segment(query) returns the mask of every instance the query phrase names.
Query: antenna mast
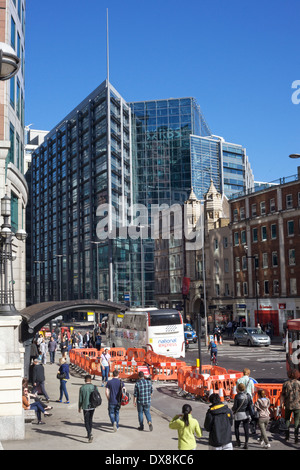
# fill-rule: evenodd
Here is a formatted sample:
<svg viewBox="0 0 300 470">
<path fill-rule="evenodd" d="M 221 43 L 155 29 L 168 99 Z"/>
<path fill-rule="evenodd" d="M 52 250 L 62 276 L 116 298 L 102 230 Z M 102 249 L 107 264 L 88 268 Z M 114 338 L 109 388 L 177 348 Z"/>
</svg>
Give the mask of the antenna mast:
<svg viewBox="0 0 300 470">
<path fill-rule="evenodd" d="M 107 9 L 107 81 L 109 84 L 109 37 L 108 20 L 108 7 Z"/>
</svg>

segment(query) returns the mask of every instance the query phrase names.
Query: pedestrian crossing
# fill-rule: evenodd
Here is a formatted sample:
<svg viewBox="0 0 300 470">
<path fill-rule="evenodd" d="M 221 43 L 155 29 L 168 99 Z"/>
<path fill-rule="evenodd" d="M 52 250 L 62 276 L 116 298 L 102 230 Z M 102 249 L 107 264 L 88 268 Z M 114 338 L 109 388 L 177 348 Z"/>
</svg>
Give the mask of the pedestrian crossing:
<svg viewBox="0 0 300 470">
<path fill-rule="evenodd" d="M 223 344 L 218 346 L 218 354 L 219 358 L 238 359 L 247 361 L 270 362 L 281 362 L 285 361 L 285 352 L 283 348 L 280 344 L 276 345 L 272 345 L 268 347 L 259 347 L 237 346 L 230 342 L 223 342 Z M 206 347 L 202 346 L 200 350 L 204 353 L 208 351 Z M 197 349 L 196 345 L 193 349 Z"/>
</svg>

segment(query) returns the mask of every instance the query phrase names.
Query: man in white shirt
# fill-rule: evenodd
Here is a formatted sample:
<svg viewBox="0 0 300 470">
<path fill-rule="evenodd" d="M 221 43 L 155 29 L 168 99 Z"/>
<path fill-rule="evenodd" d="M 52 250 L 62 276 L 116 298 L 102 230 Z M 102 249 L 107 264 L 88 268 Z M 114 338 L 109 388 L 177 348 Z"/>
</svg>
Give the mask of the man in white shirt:
<svg viewBox="0 0 300 470">
<path fill-rule="evenodd" d="M 100 360 L 101 369 L 102 373 L 102 386 L 106 385 L 105 384 L 108 380 L 109 371 L 110 365 L 110 361 L 111 357 L 109 353 L 107 347 L 102 354 Z"/>
</svg>

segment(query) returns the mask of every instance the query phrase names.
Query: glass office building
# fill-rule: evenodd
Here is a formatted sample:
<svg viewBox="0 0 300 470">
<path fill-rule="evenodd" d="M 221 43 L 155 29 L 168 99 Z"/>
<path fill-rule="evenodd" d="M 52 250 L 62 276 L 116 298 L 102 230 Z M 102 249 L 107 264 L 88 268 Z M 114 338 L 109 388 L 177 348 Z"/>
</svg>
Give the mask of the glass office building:
<svg viewBox="0 0 300 470">
<path fill-rule="evenodd" d="M 133 203 L 132 159 L 134 154 L 131 141 L 131 109 L 113 87 L 105 81 L 48 134 L 43 144 L 36 149 L 32 156 L 31 171 L 32 195 L 32 227 L 31 254 L 34 291 L 32 295 L 32 302 L 64 299 L 95 298 L 117 301 L 123 301 L 130 292 L 133 299 L 135 295 L 140 296 L 141 278 L 132 267 L 136 260 L 137 252 L 136 243 L 126 238 L 118 238 L 118 228 L 127 225 L 126 200 L 129 205 Z M 103 221 L 102 234 L 99 239 L 99 226 Z"/>
<path fill-rule="evenodd" d="M 191 135 L 191 164 L 192 170 L 191 174 L 193 189 L 198 199 L 203 199 L 204 195 L 208 190 L 210 186 L 210 182 L 212 179 L 218 192 L 224 194 L 229 198 L 235 194 L 254 187 L 254 179 L 245 148 L 238 144 L 228 143 L 221 137 L 216 136 L 204 137 Z"/>
</svg>

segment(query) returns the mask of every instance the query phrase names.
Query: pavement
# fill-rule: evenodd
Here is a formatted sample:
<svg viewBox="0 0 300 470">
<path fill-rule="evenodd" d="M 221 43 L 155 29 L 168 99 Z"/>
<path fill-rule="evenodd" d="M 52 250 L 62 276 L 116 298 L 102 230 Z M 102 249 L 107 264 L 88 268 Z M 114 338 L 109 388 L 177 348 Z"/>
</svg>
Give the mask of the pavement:
<svg viewBox="0 0 300 470">
<path fill-rule="evenodd" d="M 176 452 L 178 448 L 177 432 L 169 429 L 168 425 L 171 417 L 167 410 L 176 409 L 180 412 L 183 403 L 190 402 L 193 409 L 192 416 L 198 419 L 203 432 L 203 437 L 197 440 L 197 450 L 208 450 L 208 433 L 203 430 L 203 425 L 208 405 L 195 400 L 191 397 L 181 397 L 176 383 L 155 383 L 151 411 L 153 426 L 153 432 L 149 430 L 146 422 L 144 431 L 138 431 L 137 411 L 133 404 L 133 400 L 120 410 L 120 429 L 115 433 L 108 417 L 107 402 L 105 395 L 105 389 L 97 376 L 92 382 L 98 386 L 102 397 L 102 405 L 94 411 L 93 442 L 88 444 L 82 412 L 78 413 L 78 399 L 79 389 L 84 383 L 84 374 L 70 368 L 71 374 L 67 386 L 70 399 L 69 404 L 55 402 L 59 397 L 59 381 L 56 377 L 58 366 L 47 363 L 45 367 L 46 389 L 50 398 L 50 404 L 53 408 L 50 412 L 52 416 L 42 418 L 45 424 L 39 426 L 36 419 L 31 423 L 25 424 L 25 439 L 21 441 L 1 441 L 0 450 L 7 450 L 93 450 L 114 451 L 114 456 L 125 451 L 130 451 L 133 456 L 136 451 L 150 451 L 142 455 L 156 455 Z M 283 436 L 269 434 L 271 439 L 271 450 L 293 450 L 300 449 L 300 444 L 295 445 L 292 440 L 288 444 L 284 442 Z M 250 437 L 249 444 L 249 450 L 261 450 L 260 446 L 254 438 Z M 154 403 L 159 403 L 158 394 L 161 401 L 161 394 L 165 394 L 165 405 L 159 406 L 165 410 L 163 412 L 156 407 Z M 126 384 L 128 392 L 132 393 L 134 388 L 134 382 Z M 176 407 L 166 406 L 176 401 Z M 59 353 L 56 358 L 58 365 Z M 293 431 L 290 436 L 293 440 Z M 112 455 L 110 452 L 105 455 Z"/>
</svg>

